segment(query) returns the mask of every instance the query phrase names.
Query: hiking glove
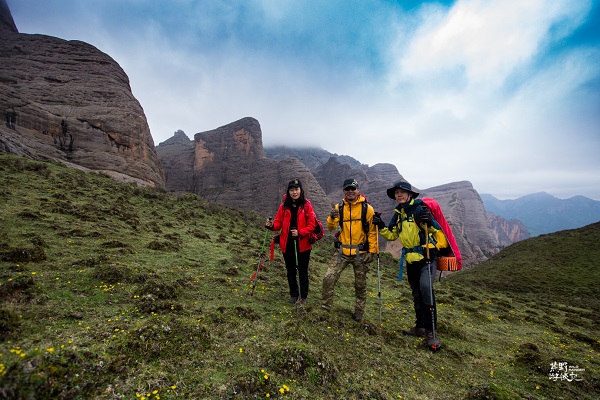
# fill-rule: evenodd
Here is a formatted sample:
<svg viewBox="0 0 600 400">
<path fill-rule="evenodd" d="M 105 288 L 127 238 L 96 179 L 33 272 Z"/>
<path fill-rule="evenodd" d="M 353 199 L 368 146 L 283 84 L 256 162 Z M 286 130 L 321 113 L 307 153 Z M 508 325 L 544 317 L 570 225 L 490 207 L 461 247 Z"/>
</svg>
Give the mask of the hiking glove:
<svg viewBox="0 0 600 400">
<path fill-rule="evenodd" d="M 424 223 L 428 226 L 432 226 L 432 218 L 430 210 L 427 208 L 422 208 L 421 212 L 419 214 L 416 218 L 419 224 L 423 224 Z"/>
<path fill-rule="evenodd" d="M 333 208 L 330 212 L 330 217 L 333 219 L 337 219 L 339 216 L 339 210 L 337 208 Z"/>
<path fill-rule="evenodd" d="M 368 253 L 361 254 L 361 258 L 364 263 L 370 263 L 374 261 L 375 254 L 374 253 L 366 252 Z"/>
<path fill-rule="evenodd" d="M 381 213 L 375 213 L 375 214 L 372 220 L 372 224 L 376 226 L 381 230 L 381 229 L 385 228 L 385 224 L 381 219 Z"/>
</svg>

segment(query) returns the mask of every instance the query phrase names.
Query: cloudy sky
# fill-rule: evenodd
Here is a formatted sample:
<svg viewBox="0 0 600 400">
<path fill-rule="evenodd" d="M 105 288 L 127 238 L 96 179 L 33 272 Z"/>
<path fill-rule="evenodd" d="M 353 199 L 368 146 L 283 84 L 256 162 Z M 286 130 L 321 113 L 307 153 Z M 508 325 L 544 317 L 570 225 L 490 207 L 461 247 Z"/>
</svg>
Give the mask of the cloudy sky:
<svg viewBox="0 0 600 400">
<path fill-rule="evenodd" d="M 392 163 L 414 186 L 425 188 L 468 179 L 477 191 L 505 199 L 542 191 L 564 198 L 580 194 L 600 201 L 600 0 L 459 0 L 455 1 L 369 0 L 6 0 L 20 33 L 37 33 L 88 42 L 114 58 L 128 74 L 134 94 L 143 107 L 156 145 L 181 128 L 191 139 L 195 133 L 211 130 L 250 115 L 261 123 L 264 145 L 317 146 L 334 153 L 350 155 L 365 164 Z"/>
</svg>

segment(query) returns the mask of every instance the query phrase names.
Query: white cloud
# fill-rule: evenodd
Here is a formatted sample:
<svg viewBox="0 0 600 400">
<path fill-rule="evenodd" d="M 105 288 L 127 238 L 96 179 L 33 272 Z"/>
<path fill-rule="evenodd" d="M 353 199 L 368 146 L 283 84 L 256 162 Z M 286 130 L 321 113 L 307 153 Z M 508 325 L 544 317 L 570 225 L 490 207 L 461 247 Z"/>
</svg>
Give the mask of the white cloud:
<svg viewBox="0 0 600 400">
<path fill-rule="evenodd" d="M 469 86 L 483 86 L 495 89 L 502 85 L 510 74 L 530 61 L 546 38 L 548 32 L 553 25 L 560 22 L 580 19 L 589 8 L 589 2 L 581 1 L 578 7 L 573 7 L 573 2 L 558 2 L 551 0 L 460 0 L 446 14 L 439 9 L 425 8 L 422 23 L 405 51 L 397 61 L 399 80 L 410 79 L 428 79 L 447 72 L 464 74 Z"/>
</svg>

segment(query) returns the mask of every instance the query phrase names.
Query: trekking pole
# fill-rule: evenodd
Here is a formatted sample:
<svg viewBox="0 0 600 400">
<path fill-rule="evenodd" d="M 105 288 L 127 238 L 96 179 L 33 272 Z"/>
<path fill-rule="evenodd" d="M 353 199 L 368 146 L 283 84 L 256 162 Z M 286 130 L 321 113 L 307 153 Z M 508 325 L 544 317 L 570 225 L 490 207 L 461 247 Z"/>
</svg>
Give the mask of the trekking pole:
<svg viewBox="0 0 600 400">
<path fill-rule="evenodd" d="M 381 329 L 383 327 L 382 322 L 382 299 L 381 294 L 380 271 L 380 262 L 379 239 L 379 228 L 380 227 L 376 226 L 377 232 L 377 242 L 376 240 L 377 248 L 377 266 L 378 288 L 379 310 L 379 325 Z M 376 217 L 380 217 L 381 213 L 375 213 Z"/>
<path fill-rule="evenodd" d="M 251 291 L 250 295 L 253 296 L 255 290 L 258 272 L 262 267 L 267 258 L 263 259 L 264 249 L 266 242 L 267 235 L 269 230 L 265 228 L 265 234 L 262 245 L 257 264 L 257 268 L 255 272 L 251 277 L 250 280 L 252 283 Z M 269 221 L 273 218 L 269 217 Z"/>
<path fill-rule="evenodd" d="M 299 279 L 299 273 L 298 266 L 299 268 L 298 261 L 298 251 L 297 238 L 292 237 L 292 240 L 294 244 L 295 265 L 296 269 L 296 273 L 298 276 Z M 290 231 L 295 229 L 296 231 L 297 229 L 296 227 L 292 227 L 291 229 L 290 227 Z"/>
<path fill-rule="evenodd" d="M 426 265 L 428 272 L 429 281 L 428 282 L 430 286 L 430 299 L 431 303 L 430 307 L 432 322 L 432 329 L 434 340 L 434 342 L 437 340 L 437 336 L 435 324 L 434 302 L 433 297 L 433 283 L 431 277 L 431 264 L 429 248 L 429 243 L 428 228 L 425 224 L 426 246 L 426 257 L 427 255 Z M 431 350 L 436 351 L 438 346 L 435 342 L 430 348 Z"/>
<path fill-rule="evenodd" d="M 298 255 L 297 240 L 295 239 L 293 240 L 294 244 L 295 258 L 296 264 L 296 268 L 298 268 Z"/>
<path fill-rule="evenodd" d="M 300 271 L 298 268 L 298 245 L 295 239 L 294 241 L 294 254 L 296 257 L 296 274 L 298 281 L 298 294 L 300 294 Z M 300 298 L 302 298 L 302 296 L 297 296 Z M 299 304 L 299 302 L 296 302 L 296 304 Z"/>
</svg>

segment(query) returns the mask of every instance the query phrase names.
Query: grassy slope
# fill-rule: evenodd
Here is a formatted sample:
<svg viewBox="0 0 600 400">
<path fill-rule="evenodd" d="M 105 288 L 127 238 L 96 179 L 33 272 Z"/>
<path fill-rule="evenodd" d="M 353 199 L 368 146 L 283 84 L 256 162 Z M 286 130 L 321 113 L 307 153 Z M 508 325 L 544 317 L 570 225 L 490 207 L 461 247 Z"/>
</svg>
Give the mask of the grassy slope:
<svg viewBox="0 0 600 400">
<path fill-rule="evenodd" d="M 119 184 L 103 176 L 0 154 L 0 398 L 161 398 L 337 398 L 391 399 L 598 398 L 598 346 L 598 226 L 539 237 L 513 245 L 479 268 L 457 273 L 436 284 L 439 307 L 439 335 L 445 347 L 436 354 L 420 347 L 419 340 L 400 334 L 413 321 L 408 282 L 396 280 L 397 261 L 384 254 L 381 259 L 383 328 L 379 327 L 376 264 L 372 264 L 366 322 L 357 324 L 350 317 L 353 307 L 352 271 L 345 271 L 336 290 L 334 309 L 328 315 L 319 310 L 320 285 L 331 255 L 331 240 L 327 236 L 312 250 L 309 304 L 301 308 L 287 304 L 287 286 L 280 253 L 261 271 L 254 296 L 249 296 L 249 282 L 264 238 L 263 217 L 224 208 L 191 195 L 176 198 L 159 191 Z M 555 361 L 580 366 L 582 381 L 550 381 L 550 364 Z"/>
</svg>

